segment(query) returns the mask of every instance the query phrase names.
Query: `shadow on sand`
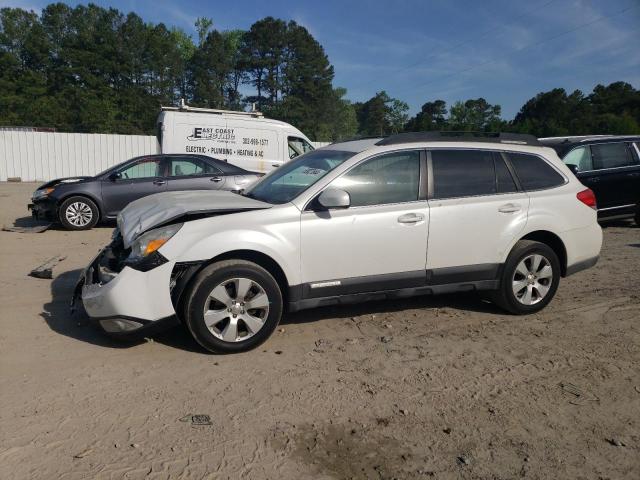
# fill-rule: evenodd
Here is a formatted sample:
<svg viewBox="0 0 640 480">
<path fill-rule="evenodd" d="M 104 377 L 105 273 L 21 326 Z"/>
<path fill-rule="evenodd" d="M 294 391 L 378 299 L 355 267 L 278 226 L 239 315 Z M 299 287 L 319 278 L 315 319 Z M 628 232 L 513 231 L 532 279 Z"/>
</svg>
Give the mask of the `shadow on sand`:
<svg viewBox="0 0 640 480">
<path fill-rule="evenodd" d="M 386 300 L 349 305 L 341 305 L 312 309 L 285 315 L 281 323 L 288 324 L 305 323 L 334 318 L 349 318 L 357 316 L 391 313 L 410 309 L 451 308 L 469 311 L 501 314 L 500 310 L 474 293 L 461 293 L 453 295 L 425 296 L 396 300 Z M 51 301 L 45 304 L 41 315 L 53 331 L 65 336 L 105 348 L 128 348 L 144 343 L 144 341 L 130 342 L 113 339 L 106 335 L 95 326 L 81 307 L 74 313 L 70 313 L 70 300 L 81 270 L 77 269 L 62 273 L 54 278 L 51 283 Z M 191 336 L 186 328 L 179 326 L 153 336 L 154 341 L 171 347 L 195 353 L 207 353 Z"/>
</svg>

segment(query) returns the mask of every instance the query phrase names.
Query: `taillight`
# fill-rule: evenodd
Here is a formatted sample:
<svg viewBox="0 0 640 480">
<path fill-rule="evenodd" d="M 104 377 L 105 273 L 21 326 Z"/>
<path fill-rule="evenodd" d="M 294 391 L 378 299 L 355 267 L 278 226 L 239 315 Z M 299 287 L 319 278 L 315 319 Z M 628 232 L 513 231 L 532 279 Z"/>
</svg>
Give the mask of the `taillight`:
<svg viewBox="0 0 640 480">
<path fill-rule="evenodd" d="M 596 196 L 595 198 L 594 192 L 590 189 L 586 189 L 577 193 L 577 199 L 589 207 L 595 210 L 597 209 Z"/>
</svg>

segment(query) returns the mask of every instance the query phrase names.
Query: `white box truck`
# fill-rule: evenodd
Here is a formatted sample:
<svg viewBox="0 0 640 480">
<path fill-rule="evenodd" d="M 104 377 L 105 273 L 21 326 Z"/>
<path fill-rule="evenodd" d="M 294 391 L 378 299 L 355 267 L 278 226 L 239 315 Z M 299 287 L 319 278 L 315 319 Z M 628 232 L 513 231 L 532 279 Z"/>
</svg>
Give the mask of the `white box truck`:
<svg viewBox="0 0 640 480">
<path fill-rule="evenodd" d="M 202 154 L 226 161 L 250 171 L 266 173 L 301 154 L 314 149 L 309 140 L 302 132 L 285 122 L 264 118 L 263 114 L 256 112 L 240 112 L 190 107 L 181 102 L 180 107 L 163 107 L 158 119 L 158 139 L 162 153 L 183 153 Z"/>
</svg>

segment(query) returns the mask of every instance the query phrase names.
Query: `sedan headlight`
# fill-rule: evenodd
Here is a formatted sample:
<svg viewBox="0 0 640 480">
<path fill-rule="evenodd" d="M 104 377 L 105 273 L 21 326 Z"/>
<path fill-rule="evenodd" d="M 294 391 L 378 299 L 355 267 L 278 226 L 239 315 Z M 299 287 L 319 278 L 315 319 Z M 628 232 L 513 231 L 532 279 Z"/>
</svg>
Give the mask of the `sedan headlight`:
<svg viewBox="0 0 640 480">
<path fill-rule="evenodd" d="M 34 192 L 32 196 L 32 200 L 37 200 L 43 198 L 47 196 L 55 190 L 55 188 L 53 187 L 48 187 L 50 188 L 45 188 L 39 189 Z"/>
<path fill-rule="evenodd" d="M 130 254 L 128 258 L 129 262 L 136 262 L 141 260 L 155 252 L 167 242 L 179 231 L 183 224 L 181 223 L 167 226 L 148 231 L 136 239 L 132 245 Z"/>
</svg>

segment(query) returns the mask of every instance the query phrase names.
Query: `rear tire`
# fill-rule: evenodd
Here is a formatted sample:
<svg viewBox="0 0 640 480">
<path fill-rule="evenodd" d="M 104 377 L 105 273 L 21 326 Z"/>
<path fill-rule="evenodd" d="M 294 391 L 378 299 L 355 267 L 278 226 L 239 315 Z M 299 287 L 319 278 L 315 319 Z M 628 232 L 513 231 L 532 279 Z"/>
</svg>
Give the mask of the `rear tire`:
<svg viewBox="0 0 640 480">
<path fill-rule="evenodd" d="M 226 260 L 209 265 L 197 274 L 185 298 L 184 311 L 185 322 L 194 339 L 204 348 L 215 353 L 235 353 L 249 350 L 261 344 L 273 333 L 280 321 L 283 310 L 283 297 L 278 283 L 269 272 L 257 264 L 243 260 Z"/>
<path fill-rule="evenodd" d="M 547 244 L 528 240 L 521 240 L 514 246 L 505 263 L 501 276 L 499 290 L 492 292 L 491 298 L 495 304 L 513 314 L 521 315 L 534 313 L 543 309 L 553 298 L 557 290 L 561 274 L 561 268 L 559 260 L 554 251 Z"/>
<path fill-rule="evenodd" d="M 92 228 L 99 222 L 99 210 L 97 206 L 93 201 L 86 197 L 78 196 L 74 196 L 65 200 L 60 206 L 58 212 L 58 216 L 61 224 L 68 230 L 87 230 Z"/>
</svg>

